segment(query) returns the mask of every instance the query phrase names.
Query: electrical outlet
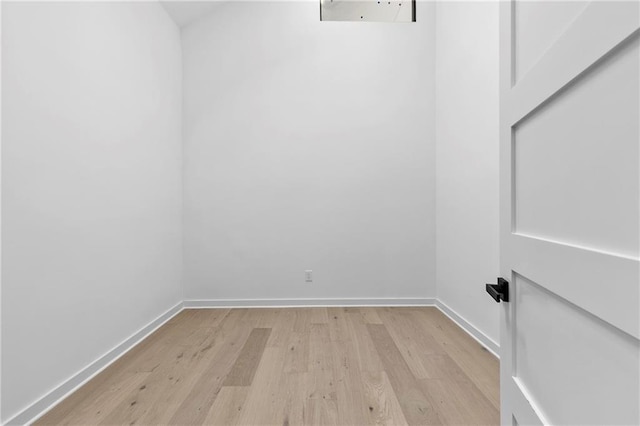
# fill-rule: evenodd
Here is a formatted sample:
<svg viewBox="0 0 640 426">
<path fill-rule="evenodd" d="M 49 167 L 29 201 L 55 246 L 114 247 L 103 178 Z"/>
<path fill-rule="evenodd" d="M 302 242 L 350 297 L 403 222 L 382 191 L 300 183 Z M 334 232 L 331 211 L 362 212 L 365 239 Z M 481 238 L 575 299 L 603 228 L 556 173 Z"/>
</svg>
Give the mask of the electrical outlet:
<svg viewBox="0 0 640 426">
<path fill-rule="evenodd" d="M 313 282 L 312 270 L 305 270 L 305 282 L 309 283 Z"/>
</svg>

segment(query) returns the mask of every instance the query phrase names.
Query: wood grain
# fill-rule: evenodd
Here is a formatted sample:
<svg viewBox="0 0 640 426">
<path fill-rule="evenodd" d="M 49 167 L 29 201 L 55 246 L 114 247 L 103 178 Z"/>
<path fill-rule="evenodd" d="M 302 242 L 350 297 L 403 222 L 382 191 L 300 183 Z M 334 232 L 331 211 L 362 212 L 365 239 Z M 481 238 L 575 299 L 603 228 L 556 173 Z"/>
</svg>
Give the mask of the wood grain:
<svg viewBox="0 0 640 426">
<path fill-rule="evenodd" d="M 160 425 L 237 425 L 362 425 L 499 424 L 499 362 L 492 355 L 435 308 L 335 308 L 215 309 L 186 310 L 182 312 L 38 420 L 35 424 L 94 425 Z"/>
<path fill-rule="evenodd" d="M 443 423 L 429 395 L 423 392 L 417 380 L 384 325 L 378 324 L 368 324 L 368 328 L 392 386 L 404 413 L 405 417 L 410 424 L 433 425 Z"/>
<path fill-rule="evenodd" d="M 231 386 L 222 388 L 214 402 L 204 422 L 207 425 L 218 425 L 222 426 L 226 425 L 237 424 L 250 387 L 244 386 Z"/>
</svg>

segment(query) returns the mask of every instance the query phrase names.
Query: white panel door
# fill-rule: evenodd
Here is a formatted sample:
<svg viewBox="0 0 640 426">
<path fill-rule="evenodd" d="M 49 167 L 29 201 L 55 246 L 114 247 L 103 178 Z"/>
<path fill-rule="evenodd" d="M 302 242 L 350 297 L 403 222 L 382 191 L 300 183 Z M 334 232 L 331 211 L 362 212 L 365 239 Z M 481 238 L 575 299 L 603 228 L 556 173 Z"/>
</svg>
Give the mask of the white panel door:
<svg viewBox="0 0 640 426">
<path fill-rule="evenodd" d="M 502 302 L 501 353 L 501 420 L 504 425 L 529 424 L 640 424 L 640 7 L 639 1 L 544 1 L 514 0 L 501 3 L 501 272 L 509 284 L 509 302 Z"/>
</svg>

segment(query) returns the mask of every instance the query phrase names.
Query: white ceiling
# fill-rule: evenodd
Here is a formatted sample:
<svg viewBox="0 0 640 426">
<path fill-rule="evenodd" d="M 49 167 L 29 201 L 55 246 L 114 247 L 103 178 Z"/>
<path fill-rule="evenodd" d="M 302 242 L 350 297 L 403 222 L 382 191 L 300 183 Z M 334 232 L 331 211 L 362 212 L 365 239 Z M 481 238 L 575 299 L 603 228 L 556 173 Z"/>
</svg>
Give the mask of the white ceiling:
<svg viewBox="0 0 640 426">
<path fill-rule="evenodd" d="M 362 21 L 405 22 L 412 22 L 413 16 L 411 1 L 405 1 L 403 6 L 403 0 L 380 1 L 368 0 L 342 0 L 334 1 L 322 3 L 323 20 L 334 21 Z M 218 6 L 230 0 L 160 0 L 160 2 L 177 25 L 182 28 L 210 13 Z"/>
<path fill-rule="evenodd" d="M 179 27 L 182 28 L 201 17 L 206 15 L 212 11 L 221 1 L 200 1 L 178 0 L 169 1 L 161 0 L 160 2 Z"/>
</svg>

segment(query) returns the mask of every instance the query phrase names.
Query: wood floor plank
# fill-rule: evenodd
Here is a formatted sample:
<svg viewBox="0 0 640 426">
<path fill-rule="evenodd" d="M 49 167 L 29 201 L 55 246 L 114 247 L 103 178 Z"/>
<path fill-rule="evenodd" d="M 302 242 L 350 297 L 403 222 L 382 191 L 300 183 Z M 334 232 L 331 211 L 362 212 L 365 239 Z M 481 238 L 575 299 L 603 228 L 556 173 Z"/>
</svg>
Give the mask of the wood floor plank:
<svg viewBox="0 0 640 426">
<path fill-rule="evenodd" d="M 296 313 L 291 309 L 281 309 L 276 319 L 269 339 L 267 343 L 267 347 L 283 347 L 288 344 L 290 333 L 292 333 L 296 317 Z"/>
<path fill-rule="evenodd" d="M 349 336 L 349 344 L 353 345 L 358 362 L 358 368 L 363 371 L 368 371 L 375 372 L 382 371 L 383 367 L 374 344 L 368 331 L 367 326 L 361 313 L 359 312 L 345 313 Z"/>
<path fill-rule="evenodd" d="M 221 309 L 193 309 L 193 314 L 189 321 L 182 323 L 184 331 L 185 330 L 202 327 L 207 328 L 216 328 L 232 310 L 228 308 L 223 308 Z"/>
<path fill-rule="evenodd" d="M 38 420 L 37 424 L 62 424 L 69 418 L 73 419 L 77 411 L 82 411 L 92 406 L 105 390 L 117 385 L 133 374 L 138 373 L 150 372 L 163 361 L 156 355 L 164 353 L 164 361 L 168 357 L 163 348 L 168 344 L 177 342 L 182 343 L 190 341 L 185 335 L 184 330 L 199 324 L 196 318 L 197 310 L 184 310 L 178 314 L 125 354 L 91 380 Z M 224 316 L 229 312 L 225 309 Z"/>
<path fill-rule="evenodd" d="M 330 342 L 328 324 L 314 324 L 310 325 L 308 367 L 305 379 L 306 387 L 306 393 L 309 399 L 336 399 L 335 375 L 334 374 L 332 352 L 327 350 L 327 346 Z M 327 406 L 319 405 L 318 409 L 328 408 Z"/>
<path fill-rule="evenodd" d="M 181 346 L 186 350 L 181 354 L 180 361 L 172 370 L 165 373 L 165 386 L 161 393 L 154 399 L 153 404 L 138 421 L 142 425 L 168 424 L 185 399 L 196 385 L 201 376 L 205 373 L 214 358 L 220 351 L 225 349 L 225 342 L 229 341 L 229 336 L 235 336 L 237 329 L 250 330 L 250 328 L 243 325 L 248 311 L 234 310 L 227 314 L 219 325 L 211 329 L 207 329 L 209 333 L 206 338 L 193 345 L 187 346 Z M 162 375 L 162 370 L 153 373 Z"/>
<path fill-rule="evenodd" d="M 286 347 L 273 346 L 265 349 L 251 386 L 247 396 L 238 421 L 238 425 L 254 425 L 263 424 L 282 425 L 284 420 L 284 416 L 281 409 L 281 388 L 284 384 L 284 354 Z"/>
<path fill-rule="evenodd" d="M 221 353 L 221 356 L 214 359 L 209 367 L 200 378 L 179 407 L 169 422 L 170 424 L 193 425 L 202 425 L 209 409 L 215 400 L 222 386 L 222 382 L 228 371 L 232 366 L 234 358 L 237 356 L 237 352 L 228 351 Z M 237 342 L 237 346 L 242 346 L 241 340 Z"/>
<path fill-rule="evenodd" d="M 427 379 L 438 379 L 454 381 L 467 381 L 470 379 L 459 366 L 458 364 L 453 361 L 449 355 L 445 354 L 429 354 L 422 357 L 421 360 L 425 370 Z"/>
<path fill-rule="evenodd" d="M 409 312 L 406 308 L 398 308 L 394 309 L 384 308 L 379 310 L 379 315 L 394 341 L 415 377 L 420 378 L 429 378 L 429 373 L 424 361 L 424 357 L 434 354 L 444 354 L 444 351 L 430 333 L 426 332 L 416 324 L 414 319 L 410 317 Z"/>
<path fill-rule="evenodd" d="M 390 382 L 394 390 L 406 419 L 411 425 L 434 425 L 443 423 L 429 397 L 421 389 L 405 360 L 384 325 L 374 324 L 367 325 Z"/>
<path fill-rule="evenodd" d="M 304 424 L 314 426 L 337 426 L 341 424 L 338 421 L 338 408 L 335 400 L 321 399 L 311 399 L 306 401 L 304 413 Z"/>
<path fill-rule="evenodd" d="M 249 390 L 248 386 L 223 386 L 204 420 L 204 425 L 225 426 L 237 424 Z"/>
<path fill-rule="evenodd" d="M 438 379 L 422 379 L 420 382 L 423 389 L 431 395 L 437 405 L 440 414 L 447 424 L 456 425 L 495 425 L 500 423 L 500 414 L 498 410 L 471 381 L 454 381 Z"/>
<path fill-rule="evenodd" d="M 369 424 L 380 425 L 393 425 L 400 426 L 408 424 L 403 412 L 400 404 L 385 372 L 363 372 L 365 396 L 369 411 L 370 416 L 370 420 Z"/>
<path fill-rule="evenodd" d="M 99 423 L 117 406 L 121 403 L 128 393 L 140 388 L 148 377 L 150 373 L 130 373 L 105 391 L 97 395 L 85 404 L 79 405 L 73 410 L 66 414 L 63 419 L 55 419 L 52 412 L 46 415 L 35 423 L 39 425 L 52 424 L 72 425 L 95 424 Z"/>
<path fill-rule="evenodd" d="M 356 349 L 354 342 L 348 341 L 335 341 L 330 343 L 333 355 L 333 371 L 337 405 L 338 405 L 338 420 L 340 424 L 358 425 L 367 423 L 369 417 L 368 406 L 365 400 L 363 380 Z"/>
<path fill-rule="evenodd" d="M 262 308 L 258 309 L 254 309 L 250 310 L 249 314 L 255 328 L 274 328 L 279 315 L 280 315 L 281 309 L 277 308 Z"/>
<path fill-rule="evenodd" d="M 457 326 L 438 310 L 426 308 L 422 310 L 411 312 L 415 322 L 427 333 L 431 334 L 441 346 L 446 354 L 457 364 L 464 373 L 493 404 L 498 410 L 500 405 L 500 399 L 499 380 L 495 379 L 499 376 L 499 360 Z"/>
<path fill-rule="evenodd" d="M 164 349 L 165 358 L 153 372 L 148 373 L 148 376 L 142 385 L 125 394 L 120 403 L 111 410 L 98 424 L 108 425 L 119 424 L 136 424 L 151 408 L 156 398 L 165 391 L 167 384 L 166 376 L 172 374 L 173 371 L 181 368 L 182 363 L 188 361 L 184 357 L 185 348 L 180 346 L 169 346 Z"/>
<path fill-rule="evenodd" d="M 309 332 L 305 333 L 297 332 L 291 332 L 287 344 L 287 349 L 285 352 L 284 373 L 303 373 L 308 371 L 309 363 Z"/>
<path fill-rule="evenodd" d="M 218 357 L 224 357 L 225 350 L 229 344 L 233 345 L 238 334 L 245 331 L 248 336 L 248 329 L 238 326 L 247 311 L 237 310 L 225 316 L 224 322 L 218 327 L 214 328 L 210 335 L 205 339 L 200 339 L 192 345 L 181 346 L 167 345 L 157 348 L 159 353 L 164 354 L 164 359 L 151 373 L 142 387 L 135 390 L 104 420 L 104 424 L 164 424 L 168 423 L 176 411 L 184 405 L 185 398 L 196 385 L 200 376 L 206 373 L 208 367 Z"/>
<path fill-rule="evenodd" d="M 309 322 L 312 324 L 328 324 L 329 317 L 328 316 L 327 308 L 323 307 L 318 308 L 308 308 L 309 316 Z"/>
<path fill-rule="evenodd" d="M 346 315 L 345 308 L 328 308 L 327 310 L 328 314 L 330 338 L 333 341 L 337 341 L 337 342 L 349 340 L 349 332 Z"/>
<path fill-rule="evenodd" d="M 277 424 L 288 425 L 302 424 L 304 420 L 304 406 L 306 399 L 306 393 L 304 389 L 304 373 L 285 373 L 287 347 L 267 347 L 265 351 L 238 422 L 238 424 L 249 425 L 256 425 L 260 424 L 267 425 Z"/>
<path fill-rule="evenodd" d="M 250 334 L 235 362 L 231 370 L 224 381 L 223 386 L 250 386 L 269 337 L 271 332 L 271 328 L 254 328 Z"/>
<path fill-rule="evenodd" d="M 240 319 L 237 325 L 229 334 L 225 336 L 221 346 L 218 350 L 183 401 L 170 421 L 171 424 L 192 425 L 198 425 L 203 424 L 205 418 L 219 391 L 226 376 L 233 366 L 244 344 L 250 335 L 252 328 Z"/>
<path fill-rule="evenodd" d="M 283 384 L 279 391 L 279 397 L 278 401 L 282 415 L 282 425 L 300 425 L 304 424 L 304 412 L 306 400 L 306 393 L 304 389 L 305 384 L 304 379 L 304 374 L 296 373 L 284 373 L 284 377 Z"/>
<path fill-rule="evenodd" d="M 309 327 L 311 323 L 311 313 L 310 308 L 293 308 L 293 312 L 295 313 L 295 318 L 293 327 L 293 331 L 299 333 L 309 333 Z"/>
<path fill-rule="evenodd" d="M 116 366 L 115 370 L 107 369 L 102 372 L 69 396 L 61 403 L 54 407 L 48 412 L 34 423 L 34 425 L 59 425 L 66 424 L 69 417 L 74 416 L 76 411 L 81 410 L 95 410 L 93 406 L 96 400 L 105 390 L 118 383 L 125 381 L 130 374 L 123 374 L 121 370 Z"/>
<path fill-rule="evenodd" d="M 380 308 L 366 307 L 362 307 L 364 308 L 359 308 L 359 310 L 363 317 L 366 324 L 381 324 L 383 323 L 378 314 L 378 309 Z"/>
<path fill-rule="evenodd" d="M 178 409 L 188 392 L 195 386 L 198 376 L 209 363 L 218 350 L 214 347 L 202 352 L 203 347 L 187 347 L 180 359 L 185 361 L 178 363 L 173 369 L 154 372 L 151 379 L 165 383 L 145 407 L 139 400 L 140 406 L 145 408 L 135 423 L 143 425 L 149 425 L 168 424 L 170 420 Z"/>
<path fill-rule="evenodd" d="M 152 334 L 148 340 L 148 344 L 173 345 L 191 345 L 196 344 L 196 339 L 202 328 L 213 328 L 226 317 L 230 311 L 229 309 L 214 309 L 210 310 L 204 309 L 194 309 L 192 310 L 184 310 L 175 317 L 164 327 L 162 327 Z"/>
<path fill-rule="evenodd" d="M 499 365 L 496 359 L 436 308 L 339 308 L 205 309 L 183 311 L 37 421 L 36 425 L 167 425 L 234 424 L 253 425 L 482 424 L 497 424 L 499 420 Z"/>
<path fill-rule="evenodd" d="M 313 324 L 310 326 L 309 339 L 309 371 L 317 371 L 329 373 L 332 369 L 332 352 L 326 349 L 330 341 L 330 333 L 328 324 Z"/>
</svg>

